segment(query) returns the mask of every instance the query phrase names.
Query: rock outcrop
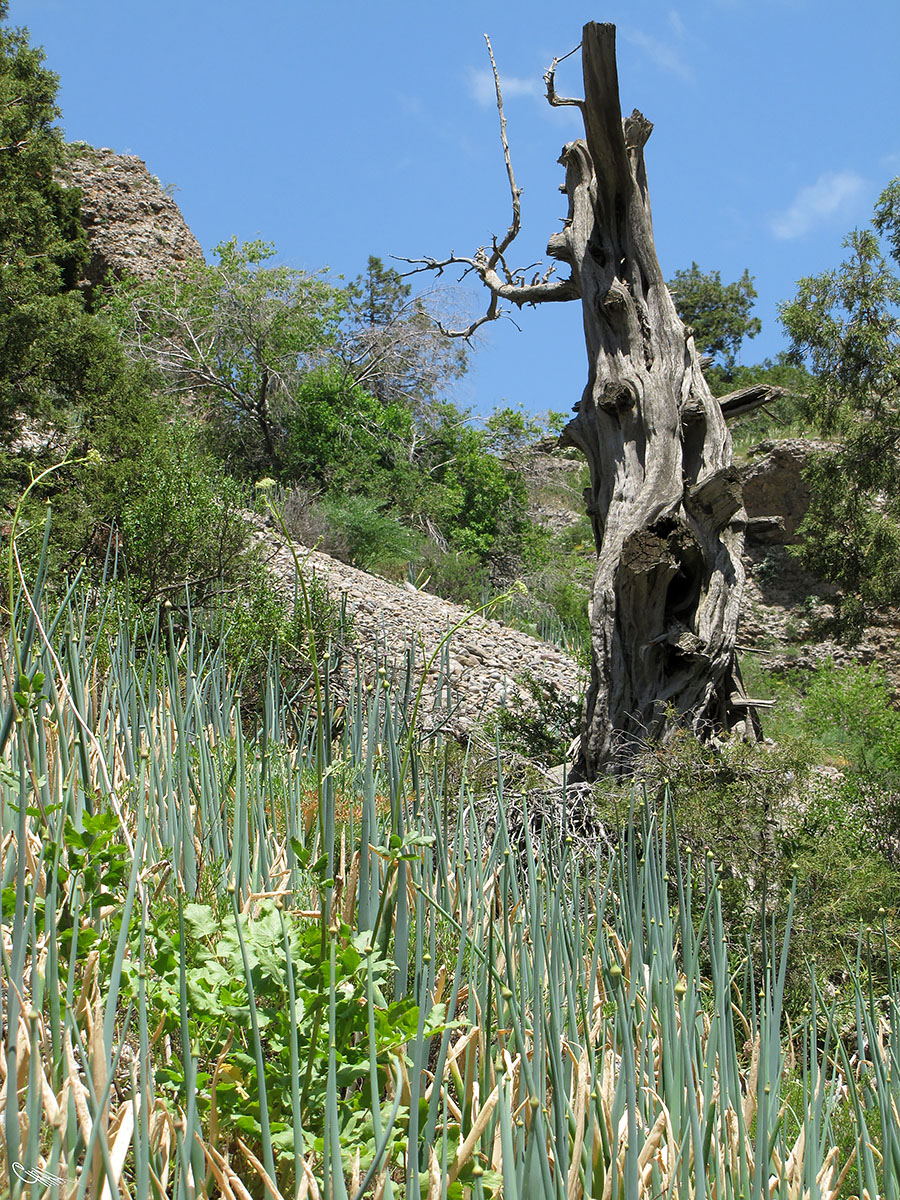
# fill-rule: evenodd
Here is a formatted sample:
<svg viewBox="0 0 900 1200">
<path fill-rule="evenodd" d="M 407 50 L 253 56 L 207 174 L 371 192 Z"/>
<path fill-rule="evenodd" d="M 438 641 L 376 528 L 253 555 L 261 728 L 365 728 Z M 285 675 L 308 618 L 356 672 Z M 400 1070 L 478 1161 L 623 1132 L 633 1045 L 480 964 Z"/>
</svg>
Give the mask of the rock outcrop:
<svg viewBox="0 0 900 1200">
<path fill-rule="evenodd" d="M 203 261 L 202 249 L 186 223 L 175 201 L 141 159 L 133 155 L 121 155 L 108 148 L 97 149 L 83 144 L 69 146 L 70 157 L 61 178 L 64 185 L 79 187 L 82 193 L 82 218 L 91 248 L 91 259 L 86 272 L 86 286 L 96 287 L 108 279 L 131 273 L 141 279 L 152 279 L 161 271 L 177 271 L 191 261 Z"/>
<path fill-rule="evenodd" d="M 763 531 L 764 526 L 755 523 L 755 519 L 776 516 L 781 518 L 780 527 L 769 526 L 758 540 L 773 544 L 792 544 L 798 541 L 796 531 L 808 508 L 810 499 L 809 485 L 803 478 L 803 471 L 813 453 L 826 447 L 827 443 L 810 439 L 794 438 L 790 439 L 766 440 L 753 447 L 749 453 L 750 461 L 742 468 L 743 499 L 750 523 L 748 535 L 752 540 L 755 530 Z"/>
<path fill-rule="evenodd" d="M 585 515 L 584 487 L 587 481 L 582 479 L 587 467 L 583 457 L 575 451 L 558 449 L 557 437 L 548 437 L 530 448 L 517 452 L 510 463 L 525 480 L 529 498 L 528 516 L 537 523 L 558 533 L 577 524 Z"/>
</svg>

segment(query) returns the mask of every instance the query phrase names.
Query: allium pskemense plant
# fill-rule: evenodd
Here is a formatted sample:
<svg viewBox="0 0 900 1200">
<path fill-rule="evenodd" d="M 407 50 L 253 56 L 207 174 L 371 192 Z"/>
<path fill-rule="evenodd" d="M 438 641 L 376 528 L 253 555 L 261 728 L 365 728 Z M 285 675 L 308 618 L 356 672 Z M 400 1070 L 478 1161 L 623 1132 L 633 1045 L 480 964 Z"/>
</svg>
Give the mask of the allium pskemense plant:
<svg viewBox="0 0 900 1200">
<path fill-rule="evenodd" d="M 898 991 L 872 996 L 856 968 L 857 1046 L 843 1041 L 813 985 L 808 1020 L 790 1032 L 782 1021 L 785 951 L 769 937 L 763 964 L 728 950 L 714 863 L 687 870 L 664 825 L 636 799 L 612 856 L 585 868 L 562 836 L 514 850 L 507 836 L 502 778 L 489 804 L 464 784 L 452 795 L 415 721 L 425 691 L 355 674 L 338 732 L 331 663 L 311 644 L 315 698 L 300 712 L 283 692 L 273 655 L 259 724 L 245 721 L 229 663 L 194 630 L 176 636 L 164 616 L 151 628 L 121 620 L 113 600 L 72 591 L 52 604 L 37 578 L 19 575 L 14 541 L 6 547 L 9 579 L 0 668 L 0 947 L 0 1186 L 15 1198 L 43 1189 L 74 1196 L 495 1197 L 511 1198 L 836 1197 L 843 1187 L 894 1198 L 898 1193 Z M 311 779 L 316 791 L 315 820 L 308 821 Z"/>
</svg>

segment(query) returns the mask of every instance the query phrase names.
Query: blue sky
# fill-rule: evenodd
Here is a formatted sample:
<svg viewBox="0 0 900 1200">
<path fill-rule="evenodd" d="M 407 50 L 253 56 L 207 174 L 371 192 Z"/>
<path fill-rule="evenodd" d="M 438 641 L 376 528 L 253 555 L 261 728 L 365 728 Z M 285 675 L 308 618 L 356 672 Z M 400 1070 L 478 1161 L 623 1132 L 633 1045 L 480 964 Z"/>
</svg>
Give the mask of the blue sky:
<svg viewBox="0 0 900 1200">
<path fill-rule="evenodd" d="M 221 239 L 264 237 L 277 245 L 280 261 L 351 278 L 363 269 L 367 256 L 469 254 L 509 224 L 509 201 L 483 35 L 489 32 L 504 85 L 508 133 L 524 211 L 517 263 L 533 263 L 566 212 L 557 157 L 564 142 L 579 134 L 577 111 L 547 107 L 540 78 L 551 60 L 576 46 L 586 19 L 617 24 L 622 111 L 638 107 L 656 126 L 646 152 L 658 253 L 666 276 L 694 261 L 733 280 L 747 267 L 756 279 L 763 333 L 744 347 L 745 363 L 782 349 L 775 305 L 793 294 L 796 279 L 838 264 L 842 236 L 869 219 L 876 195 L 900 169 L 900 4 L 895 0 L 697 0 L 678 4 L 608 0 L 601 6 L 533 0 L 449 0 L 445 3 L 342 0 L 159 0 L 10 0 L 10 20 L 27 26 L 60 78 L 66 136 L 140 155 L 159 179 L 180 189 L 174 195 L 207 254 Z M 505 401 L 533 411 L 566 410 L 579 398 L 586 376 L 579 307 L 576 303 L 523 312 L 520 332 L 505 321 L 487 327 L 455 400 L 482 413 Z M 475 315 L 483 299 L 465 288 L 451 290 L 440 303 Z M 559 68 L 559 90 L 580 91 L 578 55 Z"/>
</svg>

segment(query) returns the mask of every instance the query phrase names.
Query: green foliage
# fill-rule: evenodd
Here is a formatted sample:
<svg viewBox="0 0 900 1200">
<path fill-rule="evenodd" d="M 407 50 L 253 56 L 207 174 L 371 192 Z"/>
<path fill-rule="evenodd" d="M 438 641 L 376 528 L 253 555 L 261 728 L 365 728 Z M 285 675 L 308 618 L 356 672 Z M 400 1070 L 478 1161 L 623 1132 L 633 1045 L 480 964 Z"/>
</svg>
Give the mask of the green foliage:
<svg viewBox="0 0 900 1200">
<path fill-rule="evenodd" d="M 292 481 L 341 489 L 371 491 L 379 487 L 390 490 L 389 474 L 407 458 L 412 438 L 412 415 L 399 403 L 383 402 L 362 387 L 336 362 L 312 370 L 298 385 L 292 403 L 284 418 L 284 445 L 281 457 L 284 477 Z"/>
<path fill-rule="evenodd" d="M 65 191 L 53 176 L 64 160 L 62 133 L 55 123 L 60 114 L 56 102 L 58 77 L 43 66 L 43 50 L 29 46 L 27 30 L 0 26 L 0 260 L 0 419 L 6 427 L 12 414 L 32 403 L 40 389 L 35 387 L 34 370 L 43 357 L 39 350 L 23 355 L 30 348 L 28 333 L 38 325 L 66 326 L 80 309 L 80 298 L 64 299 L 64 293 L 74 288 L 87 257 L 87 241 L 79 220 L 79 193 Z M 7 3 L 0 5 L 0 22 L 7 18 Z"/>
<path fill-rule="evenodd" d="M 62 135 L 54 120 L 60 115 L 56 105 L 57 77 L 43 66 L 43 51 L 29 46 L 27 32 L 0 25 L 0 309 L 0 442 L 5 446 L 25 418 L 41 418 L 48 437 L 48 420 L 67 432 L 92 425 L 116 405 L 121 423 L 126 426 L 132 388 L 119 350 L 84 310 L 83 297 L 75 288 L 87 256 L 87 242 L 79 217 L 79 192 L 62 188 L 54 176 L 65 160 Z M 5 451 L 0 466 L 0 490 L 9 492 L 22 465 Z M 0 10 L 0 21 L 6 17 L 5 3 Z"/>
<path fill-rule="evenodd" d="M 900 315 L 900 256 L 900 187 L 895 180 L 880 196 L 872 228 L 852 232 L 843 243 L 850 253 L 839 268 L 800 281 L 796 298 L 781 308 L 781 319 L 792 340 L 792 354 L 808 363 L 811 374 L 804 401 L 804 413 L 826 434 L 840 439 L 840 444 L 813 463 L 808 473 L 814 497 L 801 530 L 804 538 L 798 552 L 805 566 L 834 582 L 865 607 L 900 599 L 900 458 L 895 451 L 900 434 Z M 882 251 L 879 234 L 886 240 L 887 258 Z"/>
<path fill-rule="evenodd" d="M 319 277 L 286 267 L 265 266 L 275 253 L 273 246 L 260 240 L 241 245 L 235 239 L 217 246 L 217 265 L 189 264 L 183 277 L 163 276 L 150 283 L 123 282 L 104 312 L 116 324 L 131 355 L 148 363 L 160 385 L 173 393 L 193 392 L 207 417 L 217 450 L 228 466 L 239 475 L 283 471 L 284 423 L 294 406 L 297 388 L 335 342 L 344 304 L 342 293 Z"/>
<path fill-rule="evenodd" d="M 501 744 L 545 766 L 557 765 L 566 759 L 572 741 L 580 731 L 582 705 L 580 698 L 565 695 L 557 685 L 551 682 L 545 684 L 528 671 L 517 680 L 524 691 L 524 697 L 514 699 L 497 713 L 497 723 Z"/>
<path fill-rule="evenodd" d="M 434 495 L 432 516 L 453 549 L 476 554 L 483 559 L 503 548 L 514 547 L 527 522 L 525 515 L 527 495 L 523 480 L 486 449 L 483 434 L 467 425 L 445 421 L 434 433 L 429 456 L 436 461 L 431 473 L 441 489 Z"/>
<path fill-rule="evenodd" d="M 338 556 L 344 558 L 352 565 L 367 570 L 392 575 L 405 574 L 407 562 L 415 555 L 416 541 L 411 531 L 403 526 L 395 515 L 378 507 L 377 502 L 361 495 L 335 495 L 324 502 L 322 508 L 331 528 L 334 548 L 343 550 Z"/>
<path fill-rule="evenodd" d="M 141 603 L 164 598 L 182 603 L 188 587 L 194 604 L 203 606 L 220 588 L 232 586 L 248 574 L 244 559 L 249 546 L 248 529 L 240 511 L 245 501 L 243 491 L 201 448 L 197 427 L 182 421 L 166 427 L 156 446 L 132 481 L 124 483 L 120 525 L 129 574 Z"/>
<path fill-rule="evenodd" d="M 429 757 L 419 757 L 415 705 L 380 686 L 342 698 L 345 735 L 336 733 L 334 699 L 322 693 L 306 704 L 285 690 L 276 658 L 265 684 L 264 737 L 243 726 L 231 661 L 187 623 L 177 642 L 111 611 L 103 632 L 85 624 L 84 597 L 74 591 L 38 638 L 23 596 L 12 597 L 13 630 L 0 646 L 0 727 L 9 729 L 0 767 L 0 800 L 7 864 L 1 898 L 5 1023 L 32 1036 L 5 1035 L 1 1046 L 16 1093 L 25 1167 L 82 1176 L 83 1189 L 161 1196 L 237 1194 L 264 1195 L 263 1168 L 284 1197 L 315 1181 L 320 1195 L 422 1194 L 473 1196 L 554 1195 L 554 1180 L 574 1197 L 613 1196 L 713 1193 L 730 1171 L 745 1193 L 829 1191 L 854 1148 L 859 1153 L 858 1194 L 881 1195 L 897 1176 L 889 1149 L 900 994 L 888 957 L 897 941 L 897 878 L 874 853 L 855 848 L 839 793 L 811 793 L 802 753 L 725 745 L 719 754 L 685 737 L 658 754 L 647 785 L 670 779 L 681 794 L 648 804 L 633 788 L 606 796 L 612 840 L 596 865 L 574 857 L 550 806 L 527 855 L 500 781 L 477 788 L 479 763 L 464 765 L 456 805 L 447 787 L 448 749 L 428 738 Z M 894 736 L 858 681 L 843 694 L 853 738 L 891 744 Z M 53 1097 L 62 1113 L 77 1081 L 111 1155 L 92 1157 L 79 1120 L 45 1121 Z M 673 802 L 688 845 L 666 842 Z M 825 681 L 811 714 L 827 728 Z M 133 1136 L 126 1147 L 117 1134 L 137 1111 Z M 111 1083 L 102 1104 L 89 1095 L 99 1079 Z M 791 924 L 793 948 L 783 960 L 781 933 Z M 9 1189 L 9 1162 L 0 1156 L 0 1187 Z M 70 965 L 58 953 L 80 937 Z"/>
<path fill-rule="evenodd" d="M 651 795 L 669 797 L 682 849 L 694 855 L 689 863 L 703 875 L 707 855 L 716 866 L 724 918 L 733 940 L 750 942 L 762 954 L 769 920 L 783 921 L 793 887 L 797 892 L 787 1004 L 795 1016 L 808 993 L 808 966 L 813 965 L 820 981 L 838 982 L 858 940 L 860 923 L 877 926 L 881 910 L 900 904 L 900 876 L 864 835 L 841 787 L 809 770 L 816 754 L 809 741 L 787 741 L 779 747 L 754 746 L 734 741 L 717 748 L 705 745 L 685 731 L 645 758 L 640 778 Z M 608 784 L 603 801 L 620 821 L 631 799 Z"/>
<path fill-rule="evenodd" d="M 277 590 L 265 566 L 254 557 L 245 562 L 240 588 L 235 592 L 225 590 L 196 617 L 213 647 L 220 645 L 229 662 L 240 665 L 242 711 L 251 719 L 260 715 L 265 702 L 266 682 L 276 661 L 281 684 L 291 696 L 308 696 L 311 686 L 311 668 L 310 636 L 320 660 L 329 651 L 333 670 L 339 669 L 345 652 L 355 637 L 353 622 L 343 603 L 332 595 L 325 583 L 313 574 L 306 581 L 309 614 L 299 596 L 292 599 Z"/>
<path fill-rule="evenodd" d="M 394 965 L 374 944 L 371 932 L 357 933 L 342 921 L 327 930 L 286 913 L 271 900 L 263 900 L 253 916 L 224 914 L 209 905 L 189 903 L 184 906 L 186 981 L 192 1052 L 201 1064 L 196 1080 L 201 1116 L 207 1121 L 213 1108 L 230 1135 L 261 1141 L 260 1089 L 243 955 L 235 923 L 239 921 L 252 981 L 256 1020 L 265 1064 L 265 1098 L 276 1163 L 286 1166 L 292 1161 L 295 1117 L 292 1104 L 291 1043 L 294 1038 L 302 1076 L 302 1138 L 308 1152 L 320 1148 L 324 1128 L 330 1040 L 335 1048 L 341 1138 L 362 1151 L 362 1168 L 368 1167 L 375 1145 L 369 1109 L 370 1093 L 361 1086 L 370 1075 L 369 993 L 373 1000 L 374 1054 L 383 1088 L 392 1059 L 417 1032 L 419 1008 L 410 998 L 389 1002 L 384 996 Z M 148 931 L 148 993 L 153 1026 L 181 1041 L 180 937 L 176 912 L 162 910 Z M 184 1051 L 156 1076 L 174 1102 L 184 1107 L 188 1099 Z M 441 1032 L 443 1008 L 436 1005 L 424 1023 L 428 1035 Z M 294 1003 L 291 1011 L 285 947 L 290 944 Z M 138 974 L 130 967 L 127 975 L 130 995 L 137 996 Z M 329 1029 L 329 995 L 336 997 L 334 1026 Z"/>
<path fill-rule="evenodd" d="M 69 466 L 55 473 L 27 504 L 23 520 L 34 525 L 33 543 L 39 541 L 43 523 L 42 504 L 49 498 L 54 504 L 53 544 L 50 565 L 55 577 L 98 550 L 102 562 L 113 527 L 122 517 L 125 494 L 146 480 L 165 429 L 165 411 L 151 396 L 141 373 L 132 369 L 111 331 L 87 310 L 77 286 L 88 250 L 80 219 L 79 192 L 62 188 L 54 177 L 65 157 L 56 104 L 57 77 L 43 67 L 43 52 L 29 46 L 26 32 L 1 26 L 0 35 L 0 303 L 0 502 L 13 507 L 33 474 L 68 454 L 69 460 L 91 459 L 91 470 Z M 13 450 L 9 443 L 27 420 L 25 444 Z M 22 548 L 25 560 L 38 549 L 25 537 Z"/>
<path fill-rule="evenodd" d="M 498 413 L 478 432 L 454 406 L 439 398 L 439 389 L 465 369 L 465 354 L 446 340 L 423 298 L 415 298 L 399 274 L 372 257 L 365 275 L 342 291 L 302 272 L 265 265 L 274 251 L 261 241 L 240 247 L 233 241 L 220 246 L 218 266 L 191 265 L 186 277 L 122 285 L 104 311 L 119 329 L 131 353 L 148 364 L 158 382 L 172 393 L 191 390 L 204 417 L 208 442 L 230 471 L 242 476 L 266 473 L 320 494 L 311 498 L 301 522 L 309 528 L 307 539 L 356 565 L 396 574 L 416 554 L 423 532 L 455 554 L 472 555 L 489 568 L 494 582 L 503 585 L 542 554 L 542 539 L 524 515 L 527 497 L 523 481 L 503 458 L 537 431 L 537 426 L 511 408 Z"/>
<path fill-rule="evenodd" d="M 805 367 L 793 360 L 787 352 L 782 351 L 773 359 L 766 359 L 757 365 L 736 367 L 729 377 L 715 367 L 708 371 L 706 376 L 714 395 L 723 395 L 728 392 L 756 384 L 766 384 L 785 389 L 785 394 L 755 410 L 729 422 L 736 450 L 745 449 L 766 438 L 777 438 L 807 436 L 813 427 L 802 411 L 802 402 L 809 380 L 809 375 Z"/>
<path fill-rule="evenodd" d="M 130 866 L 127 846 L 122 842 L 118 819 L 110 811 L 83 812 L 77 825 L 70 815 L 65 815 L 59 854 L 50 862 L 49 871 L 56 890 L 57 908 L 50 923 L 45 895 L 35 901 L 36 930 L 45 937 L 53 936 L 59 957 L 61 979 L 68 980 L 71 966 L 83 971 L 90 953 L 97 954 L 101 972 L 108 977 L 117 935 L 122 923 L 121 892 L 127 883 Z M 15 911 L 15 887 L 3 888 L 1 908 L 6 918 Z"/>
<path fill-rule="evenodd" d="M 447 386 L 465 373 L 467 362 L 465 342 L 445 337 L 432 308 L 434 297 L 412 295 L 412 288 L 395 269 L 385 266 L 381 258 L 370 256 L 364 273 L 345 288 L 347 308 L 340 339 L 341 358 L 346 370 L 360 385 L 387 405 L 399 403 L 419 421 L 425 420 L 432 405 L 440 400 Z"/>
<path fill-rule="evenodd" d="M 525 449 L 540 439 L 546 431 L 542 422 L 530 416 L 520 407 L 505 406 L 494 410 L 485 422 L 484 433 L 484 444 L 485 448 L 502 459 L 508 459 Z"/>
<path fill-rule="evenodd" d="M 894 706 L 890 689 L 883 673 L 876 665 L 854 665 L 838 669 L 830 660 L 815 672 L 805 690 L 803 709 L 807 727 L 821 745 L 850 763 L 854 770 L 871 775 L 880 775 L 893 786 L 900 786 L 900 714 Z"/>
<path fill-rule="evenodd" d="M 734 370 L 744 338 L 754 338 L 761 331 L 761 321 L 749 315 L 757 295 L 752 277 L 746 269 L 739 280 L 723 285 L 720 271 L 702 272 L 694 261 L 689 270 L 679 270 L 667 284 L 679 315 L 684 323 L 693 328 L 696 346 L 702 353 L 712 356 L 728 375 Z"/>
<path fill-rule="evenodd" d="M 481 559 L 475 553 L 455 550 L 441 550 L 434 542 L 425 546 L 416 563 L 418 571 L 415 583 L 424 589 L 451 601 L 474 609 L 484 602 L 485 597 L 490 591 L 489 573 Z"/>
<path fill-rule="evenodd" d="M 900 867 L 900 717 L 884 674 L 876 665 L 856 665 L 839 668 L 829 661 L 814 672 L 804 684 L 800 704 L 804 731 L 841 772 L 836 787 L 839 794 L 844 826 L 860 847 L 881 856 L 895 868 Z"/>
</svg>

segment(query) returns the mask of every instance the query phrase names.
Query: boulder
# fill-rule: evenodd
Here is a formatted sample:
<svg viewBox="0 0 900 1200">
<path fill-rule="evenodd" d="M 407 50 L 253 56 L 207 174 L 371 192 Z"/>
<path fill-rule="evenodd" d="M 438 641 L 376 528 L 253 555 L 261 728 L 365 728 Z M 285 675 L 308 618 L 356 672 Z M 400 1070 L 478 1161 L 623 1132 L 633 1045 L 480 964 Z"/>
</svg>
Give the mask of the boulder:
<svg viewBox="0 0 900 1200">
<path fill-rule="evenodd" d="M 828 446 L 825 442 L 799 438 L 763 441 L 749 451 L 750 461 L 741 470 L 744 503 L 749 519 L 747 534 L 749 538 L 776 544 L 789 544 L 797 542 L 797 529 L 808 509 L 810 494 L 803 472 L 812 454 Z M 781 517 L 780 523 L 759 519 Z"/>
</svg>

